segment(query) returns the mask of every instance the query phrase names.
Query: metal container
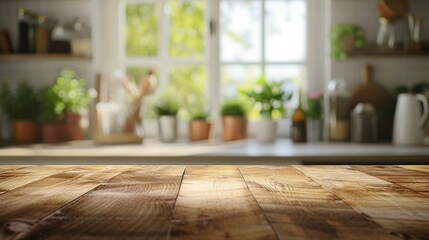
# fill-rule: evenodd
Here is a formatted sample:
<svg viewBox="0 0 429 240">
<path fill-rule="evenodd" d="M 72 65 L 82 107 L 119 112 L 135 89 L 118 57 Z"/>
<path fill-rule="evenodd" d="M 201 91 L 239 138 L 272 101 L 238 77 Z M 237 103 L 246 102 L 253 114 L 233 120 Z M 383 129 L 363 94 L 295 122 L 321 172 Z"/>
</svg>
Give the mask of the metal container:
<svg viewBox="0 0 429 240">
<path fill-rule="evenodd" d="M 351 133 L 352 137 L 352 141 L 357 142 L 375 142 L 377 139 L 377 118 L 376 111 L 373 105 L 368 103 L 359 103 L 354 109 L 351 114 L 352 124 L 352 131 Z"/>
</svg>

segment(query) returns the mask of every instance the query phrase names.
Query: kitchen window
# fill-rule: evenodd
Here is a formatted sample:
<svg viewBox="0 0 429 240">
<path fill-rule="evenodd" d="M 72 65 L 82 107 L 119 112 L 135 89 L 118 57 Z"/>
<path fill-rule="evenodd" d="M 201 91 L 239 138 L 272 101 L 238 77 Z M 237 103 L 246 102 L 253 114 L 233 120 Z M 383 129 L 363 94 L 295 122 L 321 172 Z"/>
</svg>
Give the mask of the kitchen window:
<svg viewBox="0 0 429 240">
<path fill-rule="evenodd" d="M 137 80 L 151 68 L 156 72 L 162 88 L 173 88 L 178 95 L 182 106 L 204 105 L 215 110 L 224 98 L 237 96 L 237 87 L 249 81 L 254 81 L 263 73 L 268 80 L 285 81 L 285 88 L 294 90 L 306 80 L 307 22 L 307 0 L 139 0 L 128 0 L 121 3 L 122 20 L 120 26 L 122 39 L 121 44 L 121 64 L 129 75 Z"/>
</svg>

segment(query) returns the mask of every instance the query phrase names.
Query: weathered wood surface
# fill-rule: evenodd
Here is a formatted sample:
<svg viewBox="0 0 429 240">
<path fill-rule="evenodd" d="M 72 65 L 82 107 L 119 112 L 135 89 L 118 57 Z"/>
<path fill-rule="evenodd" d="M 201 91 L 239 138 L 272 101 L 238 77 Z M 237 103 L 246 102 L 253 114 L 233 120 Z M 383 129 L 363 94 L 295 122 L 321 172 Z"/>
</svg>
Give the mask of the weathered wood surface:
<svg viewBox="0 0 429 240">
<path fill-rule="evenodd" d="M 344 166 L 294 166 L 315 181 L 336 195 L 349 205 L 359 212 L 366 215 L 379 224 L 393 233 L 398 236 L 404 236 L 424 239 L 429 236 L 429 227 L 420 231 L 409 231 L 415 227 L 414 222 L 429 222 L 429 199 L 411 190 L 360 171 L 356 167 Z M 366 170 L 373 172 L 379 171 L 386 175 L 391 176 L 395 174 L 400 174 L 400 169 L 391 169 L 393 173 L 383 169 L 383 167 L 373 167 Z M 385 220 L 390 220 L 396 222 L 401 228 L 391 224 L 386 224 Z M 408 174 L 407 169 L 403 175 Z"/>
<path fill-rule="evenodd" d="M 234 239 L 277 239 L 277 238 L 266 218 L 253 197 L 240 173 L 238 167 L 230 166 L 188 166 L 185 172 L 180 191 L 176 203 L 173 215 L 170 239 L 223 239 L 227 238 Z"/>
<path fill-rule="evenodd" d="M 402 239 L 429 239 L 429 166 L 239 166 L 91 166 L 0 166 L 0 239 Z"/>
<path fill-rule="evenodd" d="M 35 181 L 52 175 L 58 173 L 65 171 L 65 170 L 73 168 L 72 166 L 34 166 L 26 168 L 17 168 L 9 169 L 8 171 L 0 172 L 0 195 L 14 189 Z"/>
<path fill-rule="evenodd" d="M 371 239 L 396 239 L 385 230 L 359 213 L 355 211 L 336 196 L 319 185 L 297 170 L 291 167 L 240 167 L 241 171 L 251 191 L 262 208 L 280 239 L 362 239 L 366 238 Z"/>
<path fill-rule="evenodd" d="M 0 195 L 0 239 L 5 238 L 11 238 L 29 228 L 43 218 L 62 207 L 116 175 L 123 170 L 120 168 L 83 166 L 55 174 L 28 184 L 9 192 Z"/>
<path fill-rule="evenodd" d="M 179 166 L 172 167 L 160 166 L 154 167 L 135 167 L 131 170 L 124 172 L 108 181 L 64 208 L 56 212 L 42 221 L 27 233 L 21 235 L 22 239 L 123 239 L 165 239 L 168 233 L 172 211 L 179 188 L 184 168 Z"/>
</svg>

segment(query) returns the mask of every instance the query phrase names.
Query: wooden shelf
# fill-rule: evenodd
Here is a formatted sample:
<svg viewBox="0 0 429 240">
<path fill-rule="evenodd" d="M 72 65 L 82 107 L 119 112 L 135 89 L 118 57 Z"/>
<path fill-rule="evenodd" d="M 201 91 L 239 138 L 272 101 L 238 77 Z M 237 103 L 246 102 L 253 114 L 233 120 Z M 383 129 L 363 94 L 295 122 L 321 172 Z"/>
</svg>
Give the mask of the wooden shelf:
<svg viewBox="0 0 429 240">
<path fill-rule="evenodd" d="M 0 54 L 0 63 L 17 62 L 38 61 L 60 60 L 91 60 L 92 56 L 81 55 L 67 54 Z"/>
<path fill-rule="evenodd" d="M 374 44 L 369 44 L 368 47 L 361 49 L 357 49 L 352 52 L 347 52 L 347 58 L 370 57 L 429 57 L 429 43 L 422 43 L 422 50 L 416 51 L 405 50 L 403 44 L 399 43 L 396 47 L 392 49 L 386 48 L 382 48 Z"/>
</svg>

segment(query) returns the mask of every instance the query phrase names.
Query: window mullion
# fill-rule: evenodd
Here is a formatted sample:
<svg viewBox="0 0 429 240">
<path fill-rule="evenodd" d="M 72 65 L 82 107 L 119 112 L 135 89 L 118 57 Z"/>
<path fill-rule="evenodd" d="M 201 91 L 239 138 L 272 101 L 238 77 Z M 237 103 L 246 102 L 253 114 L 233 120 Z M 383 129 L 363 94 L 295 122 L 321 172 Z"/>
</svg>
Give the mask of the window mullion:
<svg viewBox="0 0 429 240">
<path fill-rule="evenodd" d="M 169 71 L 169 66 L 166 65 L 169 61 L 168 54 L 169 39 L 170 25 L 170 11 L 167 0 L 161 0 L 161 5 L 160 22 L 159 20 L 160 27 L 159 46 L 160 50 L 158 58 L 158 70 L 160 81 L 160 85 L 164 87 L 168 85 Z"/>
<path fill-rule="evenodd" d="M 265 75 L 266 59 L 265 60 L 266 55 L 265 50 L 265 40 L 266 36 L 265 27 L 265 1 L 263 0 L 261 0 L 261 46 L 261 52 L 262 56 L 261 61 L 262 64 L 261 65 L 262 74 Z"/>
</svg>

